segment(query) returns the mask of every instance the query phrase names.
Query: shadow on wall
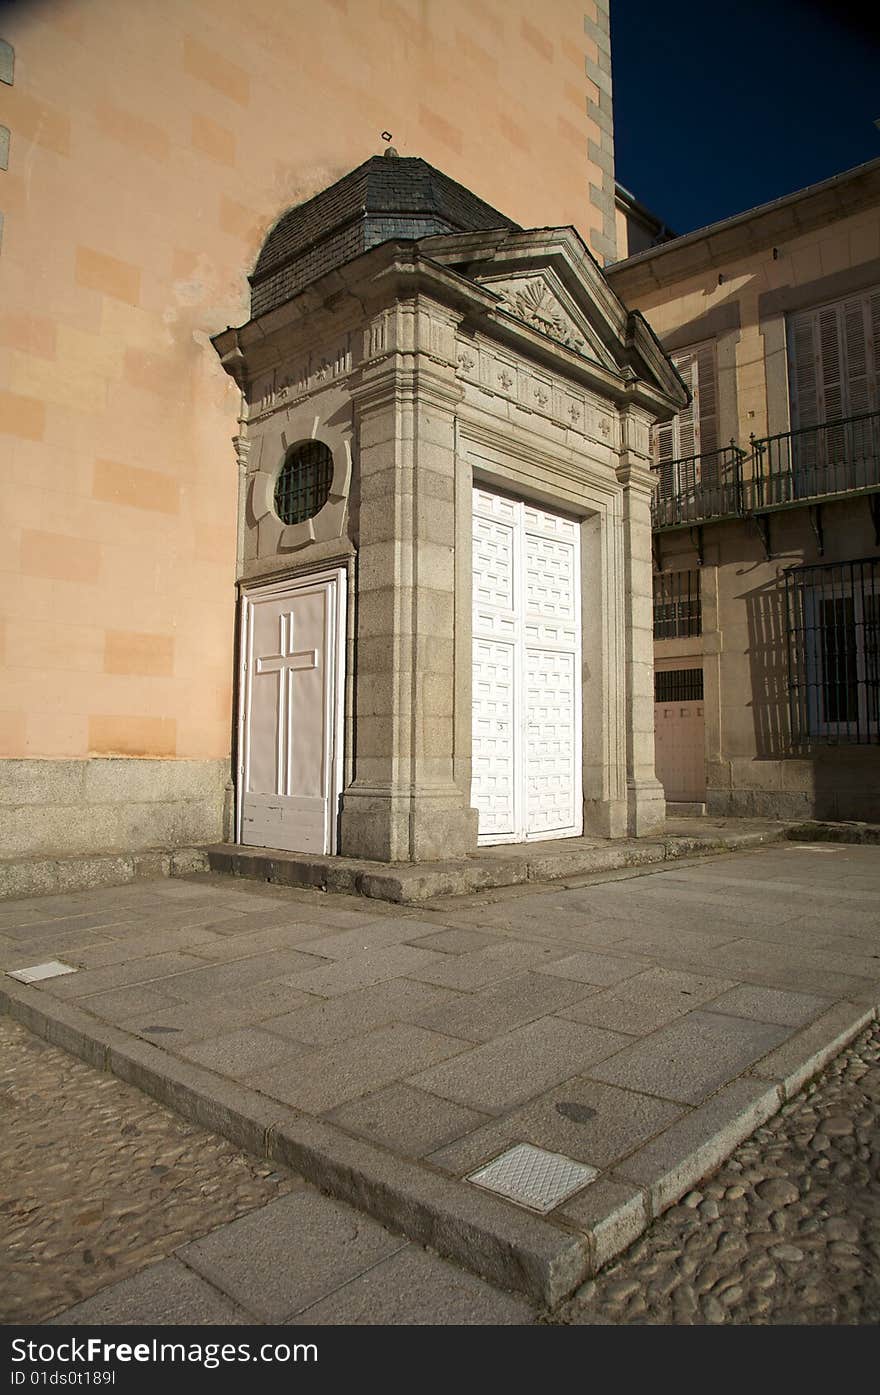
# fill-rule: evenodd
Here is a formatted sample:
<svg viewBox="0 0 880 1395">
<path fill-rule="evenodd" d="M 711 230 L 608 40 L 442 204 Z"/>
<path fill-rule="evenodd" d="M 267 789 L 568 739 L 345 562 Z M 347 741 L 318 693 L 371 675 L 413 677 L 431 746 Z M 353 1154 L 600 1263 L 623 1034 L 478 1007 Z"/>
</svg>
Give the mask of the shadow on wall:
<svg viewBox="0 0 880 1395">
<path fill-rule="evenodd" d="M 751 679 L 751 696 L 757 757 L 781 759 L 792 755 L 789 698 L 788 649 L 788 632 L 785 585 L 780 576 L 743 594 L 747 614 L 748 645 Z"/>
</svg>

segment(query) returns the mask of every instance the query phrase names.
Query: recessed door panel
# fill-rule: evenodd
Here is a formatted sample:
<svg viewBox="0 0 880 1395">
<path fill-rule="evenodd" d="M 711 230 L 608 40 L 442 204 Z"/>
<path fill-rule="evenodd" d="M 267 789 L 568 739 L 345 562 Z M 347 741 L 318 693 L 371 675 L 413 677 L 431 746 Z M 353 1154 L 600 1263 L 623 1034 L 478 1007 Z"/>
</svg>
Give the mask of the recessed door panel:
<svg viewBox="0 0 880 1395">
<path fill-rule="evenodd" d="M 326 853 L 335 850 L 336 817 L 340 787 L 342 663 L 344 624 L 344 573 L 336 572 L 293 585 L 251 591 L 243 597 L 242 634 L 242 683 L 238 823 L 241 843 L 289 850 Z"/>
<path fill-rule="evenodd" d="M 473 553 L 473 736 L 472 802 L 479 812 L 479 837 L 482 844 L 575 836 L 582 832 L 579 524 L 567 518 L 478 488 L 474 492 Z"/>
</svg>

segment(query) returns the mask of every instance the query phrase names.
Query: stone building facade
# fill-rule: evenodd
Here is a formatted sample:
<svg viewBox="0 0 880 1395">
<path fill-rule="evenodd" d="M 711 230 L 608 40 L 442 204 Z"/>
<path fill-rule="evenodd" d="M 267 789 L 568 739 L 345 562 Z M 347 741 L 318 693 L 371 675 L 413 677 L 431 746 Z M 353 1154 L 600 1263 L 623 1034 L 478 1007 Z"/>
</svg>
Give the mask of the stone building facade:
<svg viewBox="0 0 880 1395">
<path fill-rule="evenodd" d="M 670 800 L 719 814 L 858 819 L 880 817 L 880 163 L 873 161 L 774 202 L 634 255 L 610 268 L 607 277 L 623 300 L 646 315 L 692 391 L 692 406 L 656 434 L 654 524 L 657 768 Z"/>
<path fill-rule="evenodd" d="M 0 860 L 19 869 L 9 887 L 23 891 L 57 886 L 69 859 L 214 841 L 230 830 L 235 696 L 235 591 L 239 529 L 237 468 L 228 441 L 239 433 L 240 393 L 217 359 L 210 338 L 250 313 L 249 276 L 270 230 L 287 209 L 303 204 L 381 147 L 386 129 L 403 156 L 422 156 L 523 225 L 573 226 L 601 262 L 614 258 L 611 92 L 607 9 L 591 0 L 551 0 L 538 11 L 523 0 L 362 0 L 261 7 L 224 0 L 179 0 L 123 6 L 105 0 L 49 1 L 5 9 L 0 24 L 0 441 L 5 469 L 0 757 Z"/>
<path fill-rule="evenodd" d="M 483 841 L 653 832 L 666 817 L 653 759 L 649 440 L 651 424 L 685 404 L 684 390 L 643 319 L 626 312 L 573 228 L 523 230 L 425 162 L 388 151 L 289 214 L 269 236 L 252 279 L 254 317 L 213 339 L 221 361 L 242 392 L 240 581 L 242 594 L 236 836 L 241 842 L 394 861 L 461 857 Z M 299 502 L 288 508 L 288 477 Z"/>
</svg>

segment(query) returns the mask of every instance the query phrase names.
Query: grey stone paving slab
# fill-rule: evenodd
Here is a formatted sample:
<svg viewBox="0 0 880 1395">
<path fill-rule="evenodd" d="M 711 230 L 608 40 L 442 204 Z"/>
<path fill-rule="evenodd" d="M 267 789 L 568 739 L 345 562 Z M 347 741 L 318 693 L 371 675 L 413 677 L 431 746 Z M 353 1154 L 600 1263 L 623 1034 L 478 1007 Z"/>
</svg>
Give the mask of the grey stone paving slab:
<svg viewBox="0 0 880 1395">
<path fill-rule="evenodd" d="M 135 986 L 105 992 L 94 996 L 89 996 L 77 1000 L 78 1005 L 93 1013 L 104 1020 L 118 1024 L 125 1022 L 136 1014 L 156 1014 L 175 1007 L 175 1001 L 151 986 Z"/>
<path fill-rule="evenodd" d="M 446 928 L 418 936 L 412 940 L 418 947 L 455 955 L 475 952 L 503 942 L 503 936 L 497 933 L 491 933 L 465 928 Z"/>
<path fill-rule="evenodd" d="M 531 1324 L 534 1319 L 533 1310 L 525 1300 L 494 1288 L 443 1260 L 411 1244 L 366 1273 L 355 1279 L 325 1299 L 298 1314 L 296 1322 L 305 1325 L 508 1325 Z"/>
<path fill-rule="evenodd" d="M 570 979 L 599 986 L 611 985 L 640 973 L 650 967 L 650 962 L 640 958 L 606 955 L 586 952 L 557 958 L 552 963 L 538 967 L 537 972 Z"/>
<path fill-rule="evenodd" d="M 254 983 L 284 978 L 289 984 L 296 975 L 302 976 L 323 962 L 315 956 L 302 954 L 296 950 L 278 950 L 208 967 L 202 966 L 163 981 L 161 990 L 185 1003 L 222 992 L 247 987 Z"/>
<path fill-rule="evenodd" d="M 148 959 L 132 960 L 92 970 L 83 970 L 62 980 L 53 980 L 46 983 L 44 990 L 59 998 L 71 999 L 95 994 L 105 990 L 158 980 L 165 980 L 200 965 L 200 961 L 191 955 L 171 953 L 153 956 Z"/>
<path fill-rule="evenodd" d="M 176 1259 L 166 1259 L 143 1270 L 132 1277 L 107 1287 L 95 1295 L 48 1320 L 47 1325 L 85 1325 L 97 1328 L 107 1325 L 250 1325 L 253 1317 Z"/>
<path fill-rule="evenodd" d="M 635 1091 L 685 1103 L 696 1104 L 744 1071 L 790 1035 L 791 1028 L 696 1010 L 645 1038 L 629 1044 L 612 1058 L 590 1067 L 589 1077 Z"/>
<path fill-rule="evenodd" d="M 228 935 L 213 933 L 210 941 L 203 941 L 192 946 L 192 953 L 202 960 L 219 963 L 230 962 L 260 953 L 294 949 L 298 952 L 305 953 L 304 942 L 312 942 L 314 935 L 314 925 L 277 926 L 251 931 L 246 920 L 238 933 Z"/>
<path fill-rule="evenodd" d="M 476 1047 L 441 1065 L 411 1076 L 408 1083 L 475 1109 L 500 1114 L 616 1052 L 632 1038 L 550 1017 L 545 1017 L 481 1046 Z"/>
<path fill-rule="evenodd" d="M 406 1243 L 360 1212 L 313 1192 L 304 1190 L 289 1195 L 231 1223 L 178 1251 L 185 1263 L 260 1320 L 271 1324 L 284 1322 L 403 1247 Z"/>
<path fill-rule="evenodd" d="M 139 1010 L 123 1020 L 126 1029 L 156 1041 L 165 1035 L 181 1043 L 215 1037 L 224 1031 L 260 1022 L 277 1014 L 319 1003 L 323 1000 L 295 989 L 283 982 L 262 981 L 237 991 L 212 995 L 186 1003 L 175 1002 L 171 1007 L 147 1013 Z M 154 1027 L 164 1029 L 158 1033 L 148 1030 Z M 98 1003 L 100 999 L 85 1001 Z"/>
<path fill-rule="evenodd" d="M 337 929 L 306 941 L 301 946 L 303 950 L 332 960 L 348 959 L 365 951 L 399 944 L 412 939 L 417 932 L 410 933 L 408 921 L 400 918 L 395 920 L 380 919 L 367 921 L 362 925 L 345 930 Z"/>
<path fill-rule="evenodd" d="M 251 1074 L 251 1082 L 264 1093 L 306 1112 L 319 1114 L 356 1097 L 376 1090 L 393 1080 L 447 1058 L 464 1049 L 463 1041 L 406 1024 L 393 1023 L 323 1050 L 313 1050 L 300 1071 L 295 1060 L 291 1065 Z"/>
<path fill-rule="evenodd" d="M 394 1021 L 412 1021 L 421 1026 L 432 1027 L 432 1022 L 419 1020 L 422 1014 L 430 1015 L 441 1025 L 446 1012 L 453 1011 L 458 1004 L 469 999 L 465 995 L 405 978 L 394 978 L 330 999 L 301 995 L 305 1001 L 290 1011 L 267 1020 L 266 1025 L 272 1031 L 290 1035 L 298 1040 L 320 1046 L 328 1046 Z M 434 1030 L 443 1030 L 439 1024 Z"/>
<path fill-rule="evenodd" d="M 475 993 L 458 995 L 452 1002 L 443 1002 L 427 1010 L 414 1019 L 420 1025 L 477 1042 L 486 1041 L 545 1015 L 563 1010 L 567 1004 L 584 1000 L 585 986 L 582 982 L 536 974 L 528 973 L 514 978 L 509 978 Z"/>
<path fill-rule="evenodd" d="M 247 1027 L 224 1033 L 207 1041 L 186 1044 L 171 1042 L 170 1046 L 177 1054 L 222 1074 L 241 1080 L 296 1058 L 307 1056 L 311 1049 L 290 1039 L 283 1039 L 256 1028 Z M 296 1069 L 307 1069 L 305 1062 L 298 1059 Z"/>
<path fill-rule="evenodd" d="M 753 939 L 740 939 L 719 949 L 712 957 L 715 971 L 749 982 L 761 979 L 783 988 L 821 995 L 825 993 L 838 997 L 844 997 L 854 990 L 868 986 L 874 978 L 837 971 L 833 962 L 815 963 L 810 952 L 805 950 L 795 954 L 787 948 Z"/>
<path fill-rule="evenodd" d="M 822 1013 L 832 1003 L 830 998 L 772 989 L 751 985 L 740 984 L 728 992 L 723 993 L 712 1002 L 712 1012 L 728 1014 L 739 1017 L 755 1018 L 761 1021 L 796 1027 L 804 1024 Z"/>
<path fill-rule="evenodd" d="M 352 1101 L 328 1112 L 324 1117 L 350 1131 L 371 1139 L 406 1156 L 419 1157 L 487 1122 L 490 1116 L 423 1092 L 411 1086 L 398 1084 L 386 1088 L 366 1097 Z"/>
<path fill-rule="evenodd" d="M 722 938 L 705 930 L 688 930 L 679 925 L 674 917 L 668 925 L 647 927 L 647 916 L 638 928 L 622 932 L 616 943 L 621 952 L 644 958 L 664 960 L 669 957 L 676 959 L 690 958 L 707 964 L 715 962 L 715 958 L 728 943 L 735 942 L 738 932 L 733 926 Z"/>
<path fill-rule="evenodd" d="M 166 952 L 199 950 L 199 957 L 203 957 L 212 944 L 222 945 L 223 939 L 203 927 L 186 930 L 168 930 L 152 929 L 142 931 L 135 935 L 129 934 L 82 948 L 76 952 L 77 963 L 91 969 L 135 959 L 142 959 Z"/>
<path fill-rule="evenodd" d="M 475 991 L 489 984 L 558 959 L 565 953 L 563 949 L 516 941 L 456 956 L 438 955 L 436 964 L 413 972 L 422 981 L 465 991 Z"/>
<path fill-rule="evenodd" d="M 289 980 L 293 986 L 329 998 L 391 979 L 407 976 L 421 976 L 435 965 L 443 962 L 447 956 L 401 944 L 365 952 L 348 960 L 341 960 L 297 974 L 290 975 Z"/>
<path fill-rule="evenodd" d="M 431 1153 L 430 1161 L 461 1177 L 483 1162 L 493 1157 L 511 1143 L 526 1142 L 604 1170 L 682 1115 L 684 1110 L 680 1104 L 601 1084 L 574 1076 L 528 1104 Z"/>
<path fill-rule="evenodd" d="M 559 1009 L 557 1014 L 567 1019 L 588 1023 L 611 1030 L 644 1036 L 717 996 L 733 986 L 730 980 L 700 976 L 654 967 L 607 990 L 595 993 L 583 1000 Z"/>
</svg>

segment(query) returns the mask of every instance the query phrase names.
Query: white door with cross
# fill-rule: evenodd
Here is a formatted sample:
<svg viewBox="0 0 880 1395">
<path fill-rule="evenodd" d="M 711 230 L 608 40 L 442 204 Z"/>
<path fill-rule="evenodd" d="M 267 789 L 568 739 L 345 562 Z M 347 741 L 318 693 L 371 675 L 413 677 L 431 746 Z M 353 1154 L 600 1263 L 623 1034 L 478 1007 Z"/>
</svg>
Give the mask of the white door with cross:
<svg viewBox="0 0 880 1395">
<path fill-rule="evenodd" d="M 336 852 L 337 817 L 342 773 L 342 704 L 345 636 L 345 572 L 336 570 L 301 580 L 244 592 L 242 605 L 237 836 L 239 843 L 292 851 L 328 853 Z"/>
</svg>

